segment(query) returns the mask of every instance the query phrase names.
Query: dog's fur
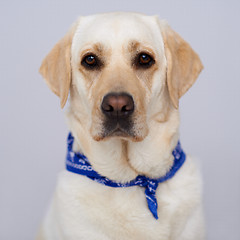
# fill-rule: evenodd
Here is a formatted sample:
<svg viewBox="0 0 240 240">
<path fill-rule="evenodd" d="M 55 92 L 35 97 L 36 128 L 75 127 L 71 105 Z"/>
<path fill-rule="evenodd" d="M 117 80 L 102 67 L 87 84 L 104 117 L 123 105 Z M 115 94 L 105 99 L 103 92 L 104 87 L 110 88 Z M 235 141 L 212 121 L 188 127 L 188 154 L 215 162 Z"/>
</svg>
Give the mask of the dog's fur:
<svg viewBox="0 0 240 240">
<path fill-rule="evenodd" d="M 69 108 L 67 115 L 69 129 L 75 138 L 74 149 L 85 154 L 96 171 L 102 175 L 118 182 L 130 181 L 140 174 L 155 178 L 165 175 L 173 163 L 172 151 L 176 145 L 179 138 L 179 99 L 192 85 L 202 69 L 202 64 L 198 56 L 186 42 L 163 21 L 157 18 L 133 13 L 109 13 L 84 17 L 80 17 L 63 39 L 59 41 L 43 61 L 40 71 L 52 91 L 60 97 L 62 107 L 64 107 L 70 91 Z M 84 176 L 65 171 L 60 174 L 54 196 L 47 215 L 43 223 L 38 239 L 45 240 L 75 240 L 79 239 L 94 240 L 148 240 L 152 239 L 161 240 L 204 240 L 204 227 L 202 214 L 201 191 L 201 180 L 196 166 L 193 160 L 188 156 L 183 166 L 173 178 L 159 185 L 157 190 L 158 212 L 159 220 L 154 218 L 148 208 L 144 193 L 145 189 L 138 186 L 126 188 L 111 188 L 95 182 Z M 134 103 L 134 111 L 131 117 L 131 127 L 117 133 L 111 132 L 106 129 L 106 120 L 101 110 L 101 103 L 105 95 L 111 92 L 125 92 L 132 96 Z M 147 68 L 138 67 L 134 60 L 140 52 L 148 53 L 154 60 L 154 64 Z M 88 54 L 94 54 L 101 61 L 102 65 L 94 69 L 89 69 L 82 65 L 84 57 Z"/>
</svg>

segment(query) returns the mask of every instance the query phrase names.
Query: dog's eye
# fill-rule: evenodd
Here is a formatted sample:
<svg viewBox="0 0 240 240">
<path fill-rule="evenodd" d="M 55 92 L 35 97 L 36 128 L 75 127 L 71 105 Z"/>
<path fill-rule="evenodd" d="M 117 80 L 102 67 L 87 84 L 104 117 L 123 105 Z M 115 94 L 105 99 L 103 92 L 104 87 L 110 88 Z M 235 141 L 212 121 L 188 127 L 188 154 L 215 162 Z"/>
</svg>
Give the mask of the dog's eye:
<svg viewBox="0 0 240 240">
<path fill-rule="evenodd" d="M 139 58 L 139 63 L 142 64 L 150 64 L 148 63 L 152 60 L 150 56 L 146 54 L 141 54 Z"/>
<path fill-rule="evenodd" d="M 87 56 L 85 58 L 85 62 L 89 65 L 94 65 L 96 62 L 96 58 L 92 55 Z"/>
<path fill-rule="evenodd" d="M 155 62 L 153 58 L 148 54 L 144 53 L 141 53 L 136 57 L 135 62 L 136 67 L 143 68 L 148 68 L 152 66 Z"/>
<path fill-rule="evenodd" d="M 85 67 L 91 69 L 98 67 L 101 65 L 100 62 L 96 56 L 92 54 L 88 54 L 90 55 L 85 56 L 82 60 L 81 64 Z"/>
</svg>

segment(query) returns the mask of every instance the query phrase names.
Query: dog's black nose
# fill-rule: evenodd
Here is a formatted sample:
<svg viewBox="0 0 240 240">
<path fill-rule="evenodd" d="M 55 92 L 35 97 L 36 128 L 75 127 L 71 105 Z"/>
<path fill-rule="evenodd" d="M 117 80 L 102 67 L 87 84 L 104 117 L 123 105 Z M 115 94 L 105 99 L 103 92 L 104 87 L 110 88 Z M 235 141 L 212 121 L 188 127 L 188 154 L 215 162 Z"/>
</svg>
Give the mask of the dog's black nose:
<svg viewBox="0 0 240 240">
<path fill-rule="evenodd" d="M 101 109 L 104 114 L 109 117 L 124 118 L 129 116 L 133 113 L 134 109 L 134 102 L 132 96 L 126 93 L 110 93 L 105 96 L 104 97 L 101 105 Z"/>
</svg>

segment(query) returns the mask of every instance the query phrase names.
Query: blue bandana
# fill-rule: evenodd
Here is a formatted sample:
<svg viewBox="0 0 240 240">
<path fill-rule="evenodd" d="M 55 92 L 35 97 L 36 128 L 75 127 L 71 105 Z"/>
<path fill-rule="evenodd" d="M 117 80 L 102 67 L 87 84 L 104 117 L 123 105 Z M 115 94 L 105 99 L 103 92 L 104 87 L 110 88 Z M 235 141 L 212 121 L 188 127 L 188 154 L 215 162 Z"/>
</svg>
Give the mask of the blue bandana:
<svg viewBox="0 0 240 240">
<path fill-rule="evenodd" d="M 185 161 L 186 156 L 181 147 L 180 143 L 179 141 L 172 153 L 174 157 L 174 161 L 173 165 L 169 171 L 167 172 L 165 176 L 156 179 L 152 179 L 142 175 L 137 176 L 134 180 L 126 183 L 118 183 L 98 174 L 92 167 L 87 157 L 80 153 L 73 152 L 72 148 L 74 139 L 71 133 L 69 133 L 68 140 L 68 150 L 66 158 L 66 169 L 71 172 L 87 176 L 89 178 L 97 182 L 105 185 L 111 187 L 127 187 L 136 186 L 145 187 L 145 194 L 148 206 L 149 209 L 155 218 L 158 219 L 157 210 L 158 206 L 156 196 L 156 191 L 158 184 L 163 182 L 173 177 L 175 174 L 181 167 Z"/>
</svg>

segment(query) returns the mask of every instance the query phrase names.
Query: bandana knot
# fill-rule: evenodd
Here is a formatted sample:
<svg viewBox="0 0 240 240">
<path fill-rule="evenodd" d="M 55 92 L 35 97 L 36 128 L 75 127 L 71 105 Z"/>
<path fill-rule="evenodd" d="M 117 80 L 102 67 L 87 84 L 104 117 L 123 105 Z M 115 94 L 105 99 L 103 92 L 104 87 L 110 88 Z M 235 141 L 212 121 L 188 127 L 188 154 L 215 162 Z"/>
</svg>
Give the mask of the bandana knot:
<svg viewBox="0 0 240 240">
<path fill-rule="evenodd" d="M 74 139 L 70 132 L 67 140 L 68 146 L 66 160 L 66 168 L 68 171 L 82 175 L 84 175 L 92 180 L 110 187 L 124 187 L 139 186 L 145 188 L 145 196 L 147 201 L 148 207 L 154 217 L 154 218 L 158 219 L 157 209 L 158 205 L 156 197 L 156 191 L 159 183 L 166 181 L 174 176 L 175 174 L 181 167 L 185 161 L 186 157 L 183 151 L 179 141 L 172 153 L 174 157 L 174 161 L 171 169 L 167 172 L 165 176 L 155 179 L 149 178 L 145 176 L 141 175 L 138 176 L 134 179 L 129 182 L 125 183 L 118 183 L 109 179 L 106 177 L 102 176 L 93 169 L 89 161 L 86 156 L 81 153 L 77 153 L 72 150 Z"/>
</svg>

